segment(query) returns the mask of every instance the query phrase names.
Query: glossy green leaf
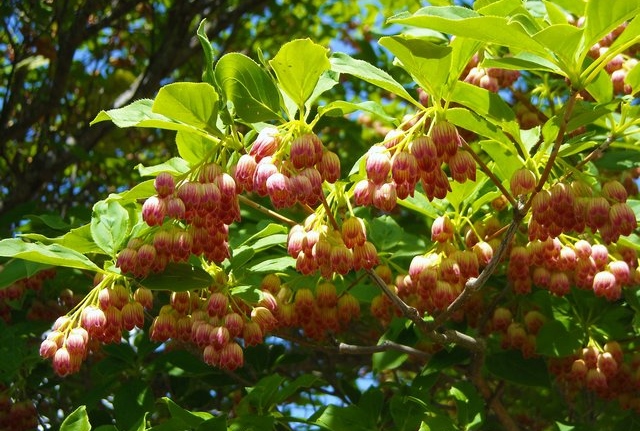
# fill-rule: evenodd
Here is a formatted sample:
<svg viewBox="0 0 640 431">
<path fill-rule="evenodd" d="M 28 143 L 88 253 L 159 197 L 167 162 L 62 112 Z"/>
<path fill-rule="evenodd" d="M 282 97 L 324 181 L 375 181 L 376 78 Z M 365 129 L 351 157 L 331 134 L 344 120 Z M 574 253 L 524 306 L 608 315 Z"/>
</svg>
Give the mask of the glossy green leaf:
<svg viewBox="0 0 640 431">
<path fill-rule="evenodd" d="M 586 5 L 584 30 L 585 34 L 585 46 L 590 47 L 623 22 L 632 18 L 640 13 L 640 0 L 626 0 L 622 1 L 600 0 L 589 0 Z"/>
<path fill-rule="evenodd" d="M 313 42 L 309 39 L 297 39 L 282 46 L 276 55 L 269 63 L 273 69 L 277 77 L 279 85 L 283 90 L 295 103 L 298 107 L 302 107 L 313 92 L 321 75 L 331 67 L 327 55 L 327 49 Z"/>
<path fill-rule="evenodd" d="M 198 130 L 191 125 L 178 122 L 158 113 L 152 112 L 152 106 L 155 102 L 150 99 L 141 99 L 123 107 L 100 112 L 90 124 L 92 125 L 99 122 L 106 121 L 111 121 L 117 126 L 122 128 L 129 127 L 137 127 L 156 128 L 170 130 L 178 130 L 191 131 Z"/>
<path fill-rule="evenodd" d="M 281 224 L 270 223 L 259 231 L 244 241 L 241 245 L 250 245 L 254 243 L 258 240 L 267 237 L 277 234 L 284 234 L 288 233 L 288 227 Z"/>
<path fill-rule="evenodd" d="M 207 420 L 213 417 L 210 413 L 206 412 L 193 412 L 185 409 L 174 402 L 174 401 L 167 397 L 162 397 L 161 401 L 167 408 L 172 418 L 176 418 L 181 420 L 187 425 L 192 428 L 196 427 L 206 420 Z"/>
<path fill-rule="evenodd" d="M 136 166 L 141 176 L 155 176 L 162 172 L 168 172 L 175 175 L 183 174 L 189 171 L 190 167 L 189 163 L 185 160 L 181 158 L 177 157 L 173 157 L 165 162 L 157 165 L 151 166 L 144 166 L 140 164 Z"/>
<path fill-rule="evenodd" d="M 565 72 L 565 76 L 576 77 L 579 75 L 579 67 L 578 60 L 585 47 L 581 45 L 583 34 L 583 29 L 566 23 L 562 24 L 552 25 L 540 31 L 533 36 L 534 40 L 558 57 L 560 68 Z"/>
<path fill-rule="evenodd" d="M 521 24 L 512 21 L 506 17 L 494 16 L 482 16 L 470 9 L 458 6 L 438 7 L 429 6 L 420 9 L 413 14 L 407 13 L 402 13 L 390 18 L 389 22 L 433 29 L 444 33 L 509 47 L 519 51 L 535 53 L 552 60 L 544 48 L 530 37 Z"/>
<path fill-rule="evenodd" d="M 95 242 L 91 233 L 91 224 L 86 224 L 86 225 L 73 229 L 61 236 L 53 238 L 48 238 L 42 235 L 31 233 L 22 235 L 21 238 L 31 240 L 31 242 L 41 242 L 43 245 L 56 244 L 75 250 L 75 251 L 85 255 L 95 253 L 102 254 L 104 252 Z"/>
<path fill-rule="evenodd" d="M 122 384 L 114 394 L 113 401 L 115 421 L 119 429 L 128 430 L 135 426 L 153 406 L 154 399 L 151 387 L 147 385 L 143 380 L 131 379 L 122 383 Z"/>
<path fill-rule="evenodd" d="M 505 122 L 515 122 L 515 115 L 513 111 L 505 101 L 497 94 L 465 82 L 458 82 L 453 90 L 451 100 L 462 105 L 467 107 L 482 116 L 490 116 L 494 121 Z"/>
<path fill-rule="evenodd" d="M 201 130 L 216 131 L 217 113 L 217 104 L 219 96 L 213 87 L 207 83 L 178 82 L 163 86 L 158 93 L 152 105 L 152 111 L 182 123 L 187 124 Z"/>
<path fill-rule="evenodd" d="M 393 419 L 396 431 L 413 431 L 418 428 L 425 414 L 425 408 L 412 397 L 408 397 L 400 394 L 396 394 L 391 399 L 389 406 L 391 415 Z"/>
<path fill-rule="evenodd" d="M 409 94 L 405 88 L 386 72 L 365 61 L 355 59 L 344 53 L 334 53 L 331 58 L 331 69 L 337 72 L 351 75 L 370 83 L 399 96 L 416 105 L 420 104 Z"/>
<path fill-rule="evenodd" d="M 512 145 L 512 143 L 499 127 L 489 121 L 484 117 L 464 108 L 456 108 L 447 109 L 447 120 L 459 127 L 473 132 L 483 137 L 490 138 L 500 142 L 506 145 Z"/>
<path fill-rule="evenodd" d="M 100 269 L 92 261 L 82 254 L 72 249 L 56 244 L 45 245 L 38 243 L 28 243 L 16 238 L 0 239 L 0 256 L 7 257 L 12 257 L 55 266 L 60 266 L 95 271 Z"/>
<path fill-rule="evenodd" d="M 213 283 L 213 278 L 206 271 L 201 268 L 184 263 L 169 263 L 163 273 L 153 273 L 140 282 L 146 287 L 153 290 L 164 290 L 176 292 L 180 292 L 198 289 L 204 289 L 209 287 Z"/>
<path fill-rule="evenodd" d="M 546 13 L 546 19 L 552 24 L 567 24 L 567 16 L 560 6 L 555 2 L 550 1 L 546 0 L 542 0 L 545 7 Z"/>
<path fill-rule="evenodd" d="M 589 93 L 597 102 L 601 103 L 605 103 L 611 101 L 613 94 L 613 86 L 610 75 L 604 70 L 601 70 L 596 76 L 596 78 L 587 85 L 586 89 Z"/>
<path fill-rule="evenodd" d="M 302 389 L 310 388 L 316 386 L 327 383 L 317 376 L 312 374 L 304 374 L 289 382 L 285 382 L 277 394 L 274 400 L 275 403 L 281 403 L 286 402 L 289 398 L 293 396 Z"/>
<path fill-rule="evenodd" d="M 312 104 L 324 93 L 339 84 L 339 78 L 340 74 L 336 72 L 331 70 L 326 70 L 320 77 L 317 84 L 312 93 L 305 103 L 305 106 L 308 111 L 311 110 Z"/>
<path fill-rule="evenodd" d="M 431 95 L 436 98 L 440 98 L 442 93 L 443 87 L 450 73 L 452 47 L 447 46 L 437 45 L 423 39 L 400 36 L 381 37 L 379 44 L 383 46 L 393 53 L 400 62 L 403 68 L 408 71 L 415 81 Z"/>
<path fill-rule="evenodd" d="M 232 102 L 236 114 L 243 120 L 250 123 L 279 119 L 280 101 L 278 89 L 268 74 L 258 64 L 248 57 L 239 53 L 230 53 L 223 56 L 215 66 L 215 80 L 222 89 L 222 93 L 226 100 Z"/>
<path fill-rule="evenodd" d="M 369 431 L 375 428 L 375 423 L 372 423 L 369 415 L 362 409 L 354 405 L 350 405 L 346 407 L 340 407 L 333 405 L 328 405 L 322 413 L 313 423 L 329 431 Z"/>
<path fill-rule="evenodd" d="M 95 242 L 103 251 L 109 255 L 114 256 L 122 244 L 128 232 L 129 224 L 129 214 L 125 208 L 117 201 L 100 201 L 94 205 L 91 222 L 91 233 Z"/>
<path fill-rule="evenodd" d="M 451 181 L 451 192 L 448 193 L 446 198 L 454 208 L 455 208 L 459 211 L 465 206 L 471 205 L 476 199 L 484 184 L 488 179 L 482 171 L 477 170 L 476 175 L 476 181 L 466 181 L 462 183 Z"/>
<path fill-rule="evenodd" d="M 354 112 L 361 111 L 367 112 L 378 118 L 390 123 L 395 122 L 395 118 L 386 114 L 384 110 L 380 104 L 372 101 L 368 101 L 359 103 L 355 103 L 337 100 L 339 101 L 333 101 L 319 108 L 318 111 L 320 115 L 333 116 L 343 116 Z"/>
<path fill-rule="evenodd" d="M 204 421 L 195 428 L 195 431 L 227 431 L 227 422 L 226 417 L 221 415 L 222 416 L 213 417 Z"/>
<path fill-rule="evenodd" d="M 546 365 L 542 358 L 534 358 L 524 359 L 520 351 L 510 350 L 508 351 L 494 353 L 487 356 L 486 364 L 487 370 L 498 378 L 514 383 L 529 386 L 549 387 L 549 377 Z"/>
<path fill-rule="evenodd" d="M 91 430 L 91 424 L 90 424 L 86 410 L 86 406 L 81 405 L 73 412 L 65 418 L 60 427 L 60 431 L 87 431 Z"/>
<path fill-rule="evenodd" d="M 280 256 L 282 257 L 269 258 L 261 262 L 255 264 L 248 269 L 255 272 L 274 272 L 283 271 L 288 268 L 296 266 L 296 260 L 289 256 Z"/>
<path fill-rule="evenodd" d="M 534 70 L 558 73 L 561 71 L 558 66 L 548 60 L 533 54 L 523 52 L 511 57 L 491 58 L 485 58 L 482 63 L 482 67 L 493 67 L 511 70 Z"/>
<path fill-rule="evenodd" d="M 179 155 L 183 159 L 193 165 L 197 164 L 203 161 L 207 155 L 212 151 L 214 144 L 211 140 L 204 137 L 196 133 L 186 131 L 182 130 L 177 132 L 176 137 L 176 143 Z"/>
<path fill-rule="evenodd" d="M 197 30 L 196 34 L 201 45 L 203 49 L 204 61 L 203 81 L 204 81 L 211 85 L 214 85 L 215 79 L 213 70 L 213 66 L 214 58 L 215 54 L 211 43 L 208 38 L 206 32 L 206 19 L 203 19 L 200 23 Z"/>
<path fill-rule="evenodd" d="M 243 415 L 228 421 L 228 431 L 270 431 L 274 430 L 275 422 L 275 418 L 270 415 L 254 415 L 246 414 L 248 415 Z"/>
</svg>

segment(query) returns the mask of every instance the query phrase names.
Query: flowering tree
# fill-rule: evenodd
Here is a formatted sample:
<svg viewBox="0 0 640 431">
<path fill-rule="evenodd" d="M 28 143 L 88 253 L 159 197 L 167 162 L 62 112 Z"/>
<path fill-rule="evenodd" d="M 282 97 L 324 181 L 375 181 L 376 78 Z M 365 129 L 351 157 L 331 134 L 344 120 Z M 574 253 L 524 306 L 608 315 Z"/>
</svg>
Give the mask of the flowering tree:
<svg viewBox="0 0 640 431">
<path fill-rule="evenodd" d="M 46 393 L 79 373 L 103 381 L 117 369 L 129 370 L 102 401 L 103 391 L 90 392 L 84 405 L 64 414 L 63 430 L 114 429 L 324 429 L 328 430 L 611 429 L 614 422 L 632 429 L 640 409 L 639 298 L 637 168 L 638 106 L 633 96 L 640 87 L 640 69 L 635 58 L 640 40 L 640 1 L 476 1 L 472 7 L 432 6 L 390 17 L 400 33 L 380 38 L 379 44 L 395 57 L 396 71 L 387 71 L 304 38 L 287 42 L 275 53 L 259 53 L 259 63 L 240 53 L 225 54 L 217 61 L 201 25 L 198 34 L 206 59 L 202 82 L 177 82 L 161 87 L 156 97 L 98 113 L 93 123 L 111 121 L 117 126 L 173 130 L 179 156 L 153 166 L 139 166 L 140 183 L 95 203 L 90 222 L 51 239 L 35 232 L 0 241 L 0 255 L 10 257 L 0 273 L 4 301 L 18 301 L 53 278 L 92 285 L 82 296 L 61 290 L 53 312 L 61 314 L 41 341 L 39 355 L 49 360 L 57 377 L 41 379 L 41 405 L 51 402 Z M 34 426 L 35 405 L 4 397 L 9 413 L 0 418 L 18 430 Z M 344 124 L 354 121 L 380 138 L 360 155 Z M 365 101 L 357 94 L 339 99 L 333 90 L 354 81 L 371 86 Z M 43 428 L 56 419 L 40 414 Z"/>
</svg>

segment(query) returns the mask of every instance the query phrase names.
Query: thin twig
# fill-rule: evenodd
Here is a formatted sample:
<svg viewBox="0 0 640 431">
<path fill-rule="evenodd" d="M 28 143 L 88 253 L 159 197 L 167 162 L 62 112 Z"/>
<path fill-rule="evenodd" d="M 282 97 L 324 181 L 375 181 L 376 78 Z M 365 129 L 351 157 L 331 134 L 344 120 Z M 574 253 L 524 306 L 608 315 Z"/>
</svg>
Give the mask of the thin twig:
<svg viewBox="0 0 640 431">
<path fill-rule="evenodd" d="M 353 345 L 341 342 L 338 345 L 338 350 L 340 354 L 359 355 L 369 355 L 375 353 L 388 351 L 392 350 L 418 357 L 427 360 L 432 356 L 429 353 L 404 345 L 388 340 L 383 340 L 380 344 L 371 346 L 365 346 Z"/>
<path fill-rule="evenodd" d="M 466 283 L 464 288 L 460 294 L 443 312 L 436 316 L 430 324 L 432 328 L 436 328 L 440 326 L 445 322 L 459 309 L 467 302 L 469 297 L 483 287 L 494 272 L 499 264 L 502 260 L 524 216 L 521 210 L 523 205 L 520 203 L 514 209 L 513 214 L 513 218 L 507 230 L 496 251 L 487 265 L 482 271 L 477 278 L 470 278 Z"/>
<path fill-rule="evenodd" d="M 298 224 L 292 220 L 253 201 L 245 196 L 240 194 L 238 197 L 239 201 L 246 205 L 251 207 L 272 217 L 278 220 L 291 226 Z"/>
<path fill-rule="evenodd" d="M 371 278 L 385 294 L 394 304 L 397 308 L 401 310 L 404 316 L 411 320 L 423 334 L 432 340 L 441 344 L 455 344 L 472 351 L 480 351 L 485 348 L 485 344 L 483 340 L 477 339 L 453 329 L 447 329 L 440 331 L 432 328 L 432 326 L 421 317 L 417 309 L 406 304 L 396 293 L 392 291 L 382 279 L 372 270 L 366 270 Z"/>
<path fill-rule="evenodd" d="M 578 93 L 574 91 L 570 96 L 565 107 L 565 111 L 563 116 L 563 120 L 560 126 L 552 151 L 546 164 L 543 172 L 534 191 L 525 205 L 523 212 L 526 213 L 531 206 L 533 200 L 537 193 L 541 191 L 549 176 L 559 152 L 561 144 L 563 143 L 569 120 L 571 116 L 577 99 Z"/>
</svg>

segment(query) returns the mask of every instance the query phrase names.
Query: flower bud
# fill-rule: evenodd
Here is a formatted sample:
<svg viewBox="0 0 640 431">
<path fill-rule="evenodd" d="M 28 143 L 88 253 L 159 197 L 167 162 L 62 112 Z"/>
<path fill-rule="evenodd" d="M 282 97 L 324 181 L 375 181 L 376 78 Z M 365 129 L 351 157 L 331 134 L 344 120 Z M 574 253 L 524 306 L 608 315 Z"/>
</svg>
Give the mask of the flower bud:
<svg viewBox="0 0 640 431">
<path fill-rule="evenodd" d="M 438 154 L 436 147 L 433 141 L 429 136 L 424 135 L 416 138 L 409 144 L 409 151 L 415 158 L 418 166 L 421 171 L 430 172 L 434 170 L 439 165 Z"/>
<path fill-rule="evenodd" d="M 536 183 L 536 178 L 534 174 L 531 170 L 524 168 L 520 168 L 513 173 L 510 182 L 510 187 L 511 191 L 514 196 L 525 195 L 529 194 L 535 189 Z"/>
<path fill-rule="evenodd" d="M 279 133 L 277 128 L 269 126 L 260 131 L 250 150 L 249 154 L 255 158 L 256 162 L 260 162 L 265 157 L 273 155 L 277 149 L 279 144 Z"/>
<path fill-rule="evenodd" d="M 166 172 L 160 172 L 154 181 L 154 187 L 157 192 L 159 198 L 163 198 L 168 196 L 174 193 L 175 187 L 175 181 L 173 177 L 170 173 Z"/>
<path fill-rule="evenodd" d="M 452 240 L 454 234 L 455 228 L 452 222 L 447 215 L 437 217 L 434 221 L 431 228 L 431 240 L 436 241 L 441 243 Z"/>
<path fill-rule="evenodd" d="M 144 203 L 142 207 L 142 217 L 145 222 L 150 226 L 157 226 L 162 224 L 164 220 L 165 215 L 167 214 L 166 201 L 155 196 L 150 196 Z"/>
<path fill-rule="evenodd" d="M 451 175 L 454 181 L 461 183 L 463 183 L 467 180 L 474 181 L 476 180 L 476 166 L 475 161 L 469 152 L 465 151 L 459 151 L 450 157 L 448 162 Z"/>
<path fill-rule="evenodd" d="M 434 143 L 435 144 L 438 156 L 441 160 L 446 161 L 457 152 L 460 139 L 455 125 L 446 121 L 439 121 L 433 125 L 430 136 Z"/>
</svg>

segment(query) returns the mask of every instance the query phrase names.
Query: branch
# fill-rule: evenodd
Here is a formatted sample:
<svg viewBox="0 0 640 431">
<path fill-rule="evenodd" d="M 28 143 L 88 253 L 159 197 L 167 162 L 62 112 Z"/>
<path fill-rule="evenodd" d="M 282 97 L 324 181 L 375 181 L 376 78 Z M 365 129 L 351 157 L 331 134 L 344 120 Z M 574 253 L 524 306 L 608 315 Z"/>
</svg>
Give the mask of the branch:
<svg viewBox="0 0 640 431">
<path fill-rule="evenodd" d="M 477 339 L 452 329 L 446 329 L 442 331 L 432 329 L 432 325 L 425 321 L 420 315 L 417 309 L 406 304 L 396 293 L 391 290 L 374 270 L 365 270 L 372 279 L 383 291 L 396 307 L 402 311 L 403 315 L 413 322 L 420 331 L 426 336 L 432 340 L 441 344 L 455 344 L 472 351 L 481 351 L 485 348 L 485 344 L 483 340 Z"/>
<path fill-rule="evenodd" d="M 298 224 L 296 222 L 290 219 L 285 217 L 280 214 L 265 207 L 255 202 L 240 193 L 238 196 L 239 201 L 244 204 L 251 207 L 272 217 L 275 219 L 291 226 Z"/>
<path fill-rule="evenodd" d="M 406 345 L 399 344 L 388 340 L 384 340 L 380 344 L 372 346 L 361 346 L 348 344 L 341 342 L 338 345 L 338 352 L 342 354 L 357 355 L 369 355 L 375 353 L 389 351 L 396 351 L 418 357 L 427 360 L 432 356 L 425 352 Z"/>
<path fill-rule="evenodd" d="M 517 206 L 514 208 L 512 221 L 508 227 L 505 235 L 489 262 L 477 278 L 470 278 L 466 283 L 460 295 L 441 313 L 431 322 L 431 327 L 436 328 L 440 326 L 446 321 L 459 309 L 467 302 L 471 295 L 483 287 L 494 272 L 499 264 L 502 260 L 523 218 L 525 213 L 522 212 L 523 204 L 519 202 Z"/>
</svg>

